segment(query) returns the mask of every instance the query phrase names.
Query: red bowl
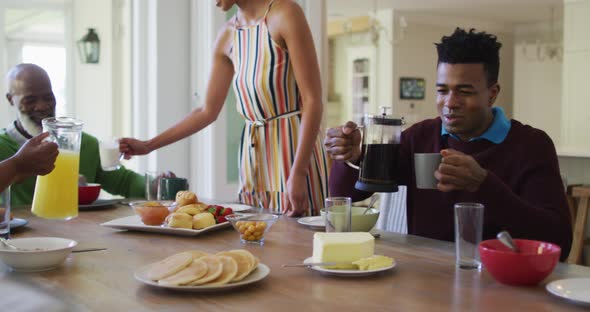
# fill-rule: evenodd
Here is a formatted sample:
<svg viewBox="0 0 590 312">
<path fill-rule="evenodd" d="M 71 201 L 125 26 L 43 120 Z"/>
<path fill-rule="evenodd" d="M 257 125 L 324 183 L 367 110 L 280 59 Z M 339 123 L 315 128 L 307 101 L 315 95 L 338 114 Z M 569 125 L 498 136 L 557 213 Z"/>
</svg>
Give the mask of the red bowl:
<svg viewBox="0 0 590 312">
<path fill-rule="evenodd" d="M 479 251 L 483 265 L 488 272 L 498 281 L 503 284 L 520 286 L 531 285 L 536 285 L 548 276 L 553 270 L 559 260 L 561 248 L 555 244 L 539 241 L 517 239 L 513 240 L 520 250 L 519 254 L 514 252 L 505 246 L 497 239 L 482 241 L 479 246 Z"/>
<path fill-rule="evenodd" d="M 85 205 L 93 203 L 98 197 L 100 193 L 101 188 L 100 184 L 93 183 L 89 183 L 85 186 L 79 186 L 78 191 L 78 199 L 79 205 Z"/>
</svg>

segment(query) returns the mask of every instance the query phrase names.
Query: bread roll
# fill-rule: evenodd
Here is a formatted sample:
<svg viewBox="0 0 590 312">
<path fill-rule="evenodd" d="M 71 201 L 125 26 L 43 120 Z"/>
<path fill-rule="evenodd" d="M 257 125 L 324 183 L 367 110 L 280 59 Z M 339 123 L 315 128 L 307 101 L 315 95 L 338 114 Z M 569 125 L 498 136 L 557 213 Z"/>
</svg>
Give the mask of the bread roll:
<svg viewBox="0 0 590 312">
<path fill-rule="evenodd" d="M 192 221 L 192 227 L 197 230 L 205 228 L 216 224 L 214 216 L 210 213 L 208 212 L 204 212 L 194 215 Z"/>
<path fill-rule="evenodd" d="M 178 207 L 182 207 L 186 205 L 192 204 L 196 204 L 198 201 L 196 194 L 190 191 L 179 191 L 176 195 L 176 202 Z"/>
<path fill-rule="evenodd" d="M 183 206 L 176 210 L 175 212 L 180 213 L 185 213 L 190 215 L 193 216 L 201 212 L 201 211 L 196 204 L 191 204 L 189 205 Z"/>
<path fill-rule="evenodd" d="M 191 215 L 184 213 L 176 213 L 176 212 L 171 214 L 166 218 L 166 222 L 168 226 L 168 227 L 175 228 L 181 228 L 192 229 L 193 224 Z"/>
</svg>

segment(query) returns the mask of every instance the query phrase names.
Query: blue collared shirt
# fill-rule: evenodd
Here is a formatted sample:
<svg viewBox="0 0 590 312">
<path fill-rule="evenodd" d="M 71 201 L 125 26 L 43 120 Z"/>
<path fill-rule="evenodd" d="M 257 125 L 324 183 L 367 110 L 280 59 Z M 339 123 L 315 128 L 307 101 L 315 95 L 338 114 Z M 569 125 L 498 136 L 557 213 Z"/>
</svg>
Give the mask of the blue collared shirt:
<svg viewBox="0 0 590 312">
<path fill-rule="evenodd" d="M 490 127 L 480 136 L 470 139 L 469 142 L 479 140 L 485 139 L 493 143 L 498 144 L 502 143 L 505 139 L 508 134 L 511 127 L 511 123 L 509 119 L 507 119 L 502 108 L 500 107 L 493 107 L 492 110 L 494 117 L 493 121 Z M 450 136 L 460 141 L 460 140 L 456 135 L 449 133 L 441 123 L 441 136 Z"/>
</svg>

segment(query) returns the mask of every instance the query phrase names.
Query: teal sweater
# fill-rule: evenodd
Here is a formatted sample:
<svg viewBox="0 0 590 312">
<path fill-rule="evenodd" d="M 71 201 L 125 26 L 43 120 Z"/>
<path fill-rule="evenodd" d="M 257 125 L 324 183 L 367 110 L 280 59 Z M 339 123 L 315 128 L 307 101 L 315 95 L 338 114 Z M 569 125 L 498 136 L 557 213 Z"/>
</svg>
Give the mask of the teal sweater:
<svg viewBox="0 0 590 312">
<path fill-rule="evenodd" d="M 84 132 L 82 136 L 80 152 L 80 164 L 79 173 L 85 176 L 89 183 L 97 183 L 101 184 L 102 189 L 114 195 L 121 195 L 125 197 L 144 197 L 145 193 L 145 177 L 123 167 L 118 170 L 110 171 L 103 171 L 100 163 L 99 148 L 98 142 L 96 138 Z M 30 205 L 32 202 L 36 179 L 36 177 L 30 177 L 19 184 L 13 184 L 11 187 L 11 202 L 13 207 L 21 205 Z M 14 155 L 21 146 L 7 135 L 5 128 L 0 131 L 0 161 L 8 158 Z"/>
</svg>

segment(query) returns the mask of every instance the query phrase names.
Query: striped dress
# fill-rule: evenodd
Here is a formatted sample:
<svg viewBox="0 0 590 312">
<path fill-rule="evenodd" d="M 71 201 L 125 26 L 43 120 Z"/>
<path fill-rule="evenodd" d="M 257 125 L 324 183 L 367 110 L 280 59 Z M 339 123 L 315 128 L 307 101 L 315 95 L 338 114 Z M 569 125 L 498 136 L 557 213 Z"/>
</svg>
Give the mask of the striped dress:
<svg viewBox="0 0 590 312">
<path fill-rule="evenodd" d="M 267 27 L 265 15 L 257 25 L 235 28 L 231 53 L 235 73 L 233 81 L 233 86 L 237 99 L 237 111 L 246 119 L 241 138 L 241 146 L 239 150 L 240 185 L 239 198 L 242 203 L 264 208 L 276 213 L 282 213 L 284 204 L 283 196 L 287 189 L 287 182 L 297 149 L 301 117 L 301 97 L 290 61 L 288 52 L 273 41 Z M 307 179 L 307 187 L 309 207 L 308 215 L 318 215 L 327 194 L 327 166 L 322 139 L 318 133 L 310 162 Z"/>
</svg>

